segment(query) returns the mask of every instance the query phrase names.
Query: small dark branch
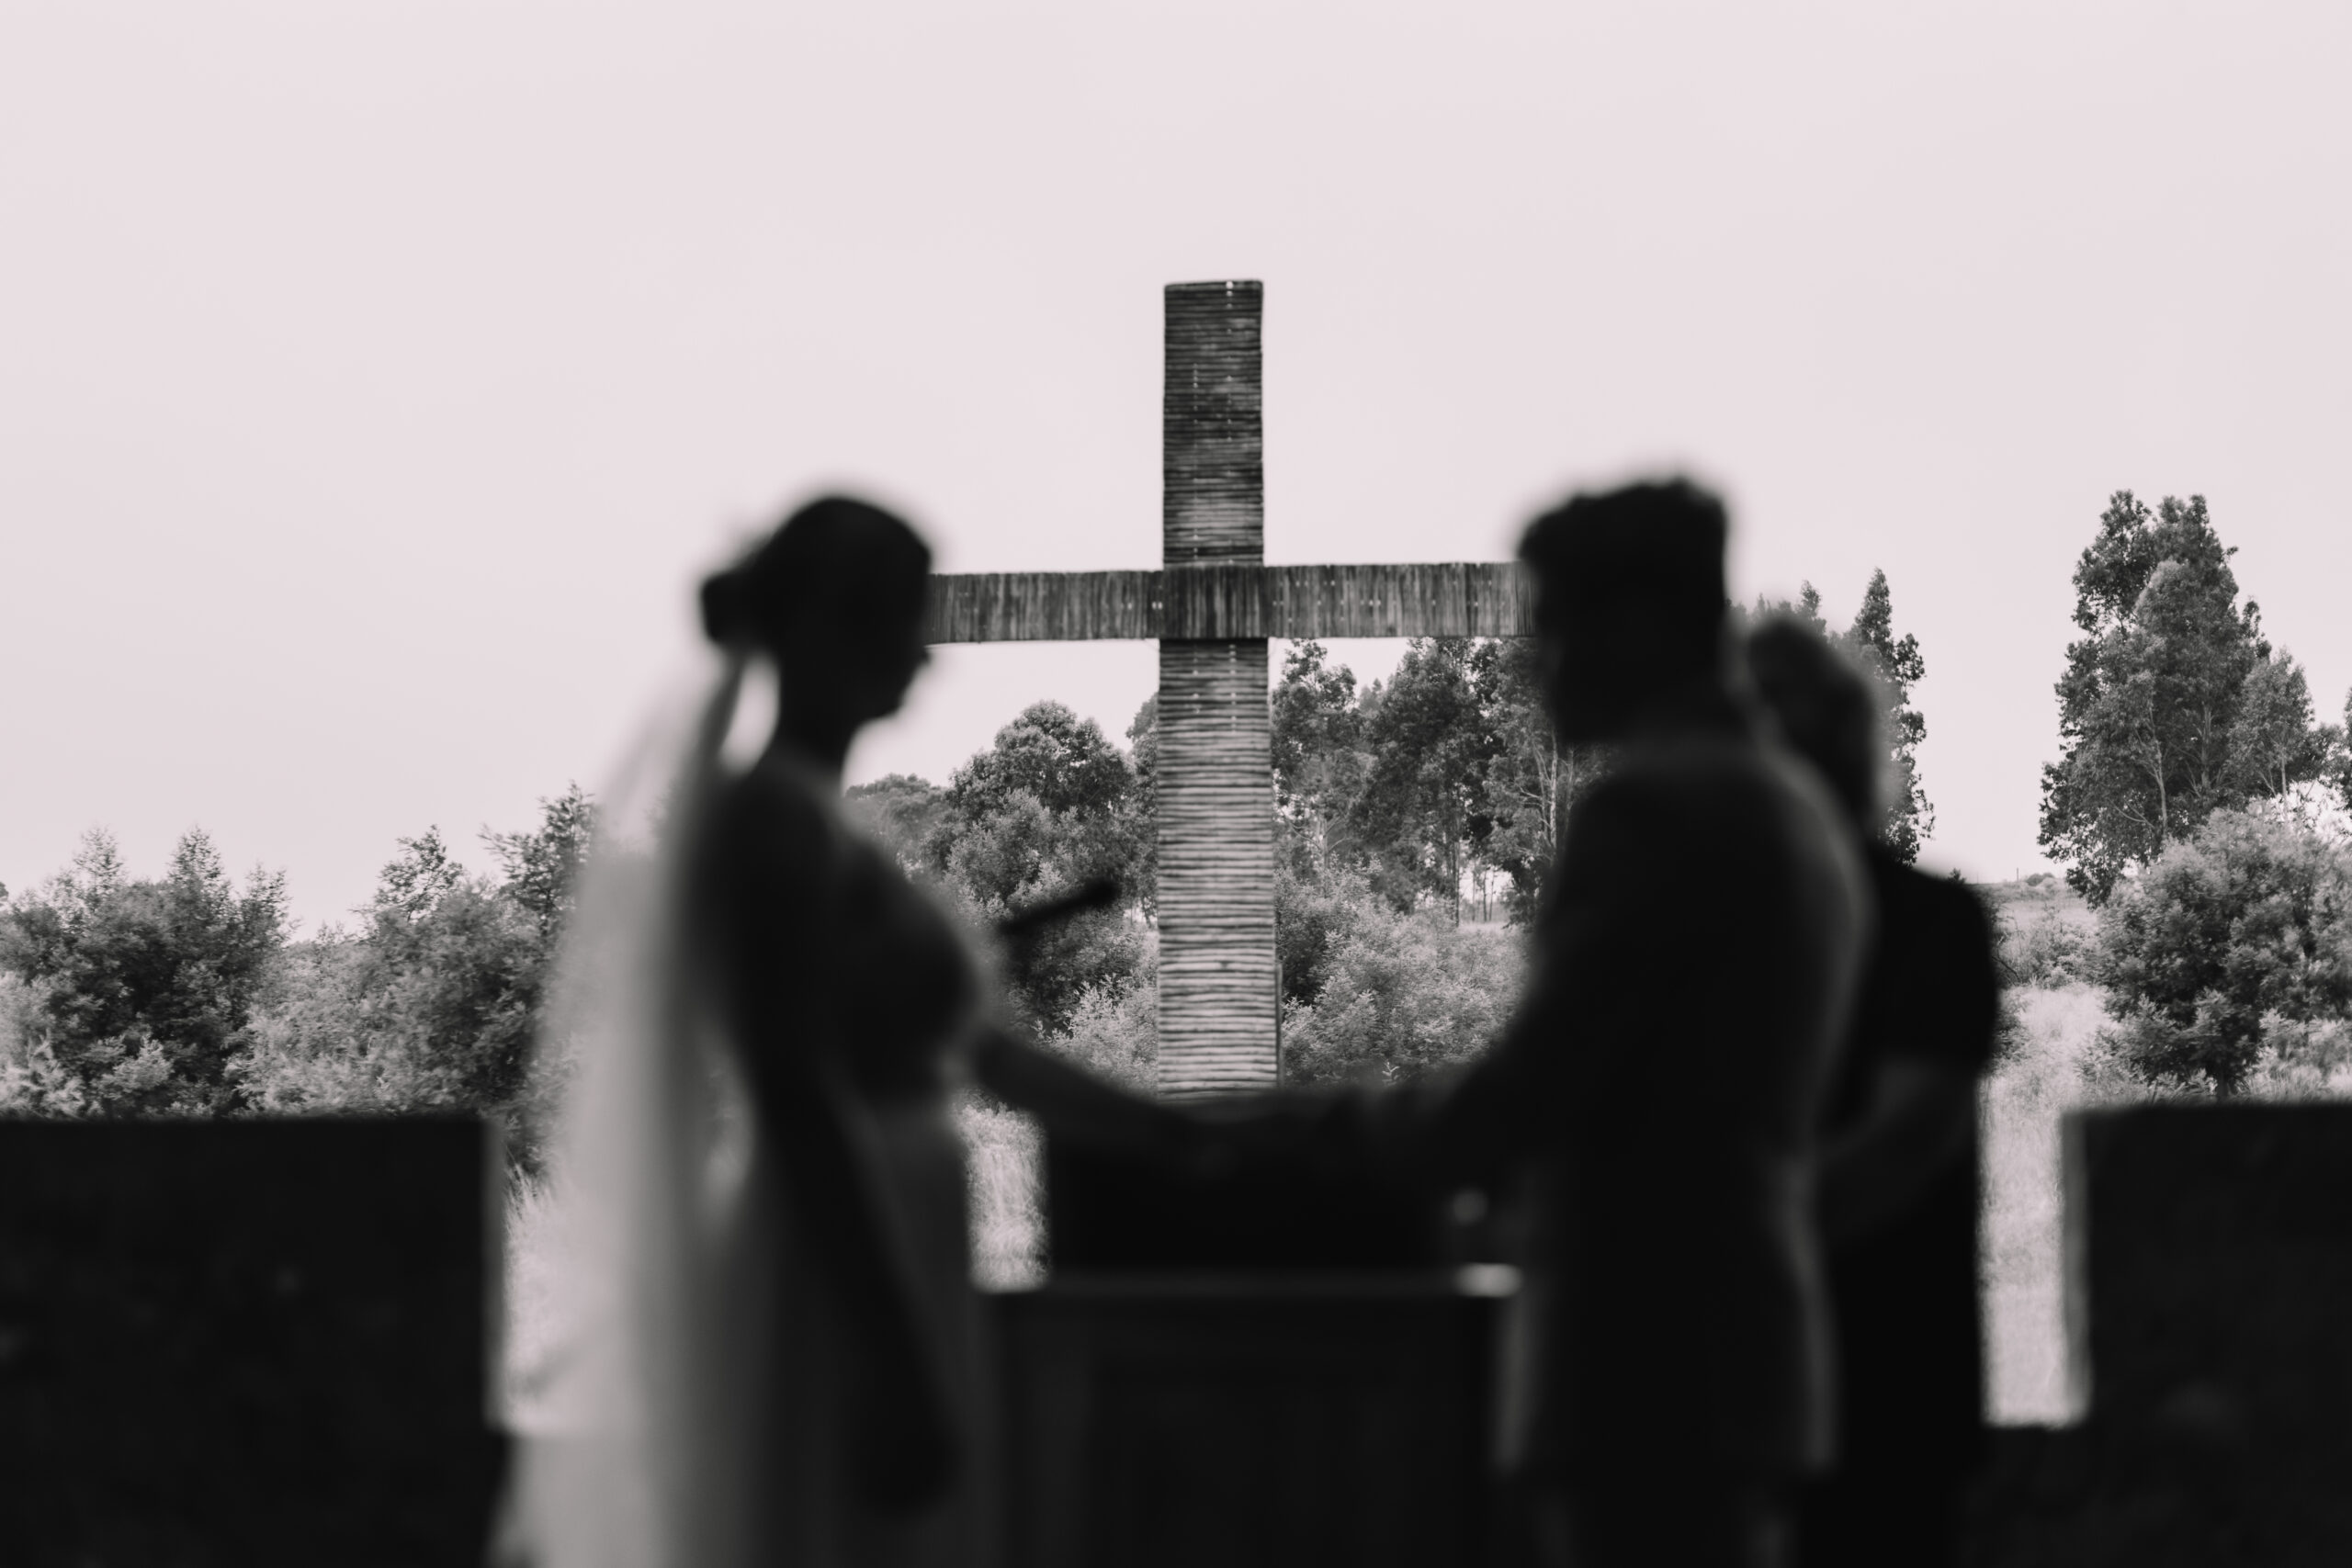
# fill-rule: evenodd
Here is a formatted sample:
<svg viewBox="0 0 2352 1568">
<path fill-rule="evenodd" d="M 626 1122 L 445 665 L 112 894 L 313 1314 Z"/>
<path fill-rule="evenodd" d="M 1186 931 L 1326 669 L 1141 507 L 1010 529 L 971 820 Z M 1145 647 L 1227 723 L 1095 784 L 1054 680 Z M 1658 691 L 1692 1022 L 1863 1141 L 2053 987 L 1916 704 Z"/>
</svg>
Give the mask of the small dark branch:
<svg viewBox="0 0 2352 1568">
<path fill-rule="evenodd" d="M 1117 901 L 1122 891 L 1118 881 L 1107 876 L 1092 877 L 1070 892 L 1034 903 L 1000 919 L 997 930 L 1001 936 L 1015 940 L 1034 935 L 1043 929 L 1082 911 L 1111 907 Z"/>
</svg>

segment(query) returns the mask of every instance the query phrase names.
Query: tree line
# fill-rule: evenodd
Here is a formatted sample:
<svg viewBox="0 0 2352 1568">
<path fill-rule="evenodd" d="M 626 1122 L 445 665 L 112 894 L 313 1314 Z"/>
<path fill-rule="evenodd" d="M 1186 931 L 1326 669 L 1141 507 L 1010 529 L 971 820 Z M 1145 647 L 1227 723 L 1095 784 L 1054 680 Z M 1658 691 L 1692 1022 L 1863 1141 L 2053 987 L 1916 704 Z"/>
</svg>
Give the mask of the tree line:
<svg viewBox="0 0 2352 1568">
<path fill-rule="evenodd" d="M 63 873 L 0 904 L 0 1112 L 72 1117 L 473 1110 L 500 1121 L 514 1164 L 535 1171 L 543 1160 L 547 1107 L 532 1073 L 534 1032 L 594 819 L 594 805 L 576 785 L 541 804 L 541 821 L 525 832 L 483 834 L 501 869 L 487 877 L 462 869 L 435 829 L 400 841 L 368 906 L 305 940 L 289 937 L 283 874 L 256 870 L 238 886 L 200 829 L 181 838 L 161 878 L 133 878 L 107 832 L 93 829 Z"/>
<path fill-rule="evenodd" d="M 545 801 L 532 829 L 482 834 L 499 869 L 487 876 L 465 871 L 436 828 L 399 840 L 367 906 L 305 939 L 289 934 L 283 874 L 257 870 L 238 884 L 200 829 L 180 840 L 162 877 L 133 877 L 103 829 L 88 833 L 70 866 L 40 886 L 0 897 L 0 1112 L 64 1116 L 253 1114 L 467 1109 L 498 1119 L 518 1168 L 540 1168 L 553 1086 L 533 1054 L 576 876 L 593 840 L 595 805 L 576 784 Z M 1529 920 L 1574 802 L 1608 769 L 1605 751 L 1557 746 L 1544 715 L 1528 641 L 1415 640 L 1389 680 L 1363 682 L 1315 641 L 1291 646 L 1271 698 L 1284 1061 L 1296 1080 L 1408 1077 L 1475 1051 L 1498 1027 L 1520 980 L 1519 948 L 1490 928 Z M 1119 745 L 1058 702 L 1031 704 L 940 786 L 900 774 L 847 790 L 844 808 L 965 919 L 995 964 L 1012 1021 L 1111 1074 L 1148 1083 L 1156 1049 L 1154 824 L 1157 699 L 1145 702 Z M 1886 675 L 1894 766 L 1910 792 L 1889 833 L 1908 855 L 1932 821 L 1910 757 L 1925 725 L 1905 704 L 1923 665 L 1914 640 L 1892 636 L 1890 598 L 1880 573 L 1843 639 Z M 1121 898 L 1006 947 L 988 938 L 1002 914 L 1103 875 L 1119 884 Z M 1811 588 L 1791 609 L 1823 624 Z"/>
<path fill-rule="evenodd" d="M 63 873 L 0 902 L 0 1112 L 211 1115 L 464 1107 L 498 1118 L 523 1168 L 542 1160 L 548 1088 L 531 1051 L 595 807 L 577 785 L 548 800 L 528 830 L 483 834 L 498 870 L 467 873 L 435 829 L 402 840 L 352 922 L 290 938 L 282 874 L 256 871 L 238 884 L 201 830 L 184 836 L 160 878 L 130 876 L 109 836 L 94 830 Z M 2075 569 L 2077 638 L 2057 685 L 2062 758 L 2042 770 L 2041 841 L 2102 917 L 2100 942 L 2057 965 L 2107 987 L 2115 1049 L 2149 1081 L 2232 1089 L 2285 1049 L 2308 1071 L 2331 1071 L 2352 1020 L 2352 864 L 2325 812 L 2352 807 L 2344 726 L 2316 720 L 2304 671 L 2267 638 L 2200 497 L 2148 506 L 2119 491 Z M 1605 749 L 1561 747 L 1544 715 L 1530 640 L 1415 639 L 1388 680 L 1364 682 L 1315 641 L 1290 646 L 1271 698 L 1284 1067 L 1295 1080 L 1407 1077 L 1476 1051 L 1498 1026 L 1520 981 L 1520 948 L 1498 929 L 1529 922 L 1575 803 L 1611 766 Z M 1119 744 L 1061 703 L 1027 706 L 942 785 L 899 774 L 848 790 L 844 808 L 967 919 L 996 965 L 1012 1021 L 1109 1073 L 1148 1082 L 1154 1053 L 1156 700 L 1144 703 Z M 1897 635 L 1888 580 L 1874 572 L 1850 623 L 1833 627 L 1810 584 L 1795 601 L 1742 607 L 1737 620 L 1777 610 L 1806 619 L 1877 676 L 1888 749 L 1887 845 L 1912 860 L 1936 821 L 1916 757 L 1927 726 L 1912 697 L 1927 664 L 1915 636 Z M 1001 915 L 1101 875 L 1118 882 L 1122 897 L 1005 947 L 986 935 Z"/>
</svg>

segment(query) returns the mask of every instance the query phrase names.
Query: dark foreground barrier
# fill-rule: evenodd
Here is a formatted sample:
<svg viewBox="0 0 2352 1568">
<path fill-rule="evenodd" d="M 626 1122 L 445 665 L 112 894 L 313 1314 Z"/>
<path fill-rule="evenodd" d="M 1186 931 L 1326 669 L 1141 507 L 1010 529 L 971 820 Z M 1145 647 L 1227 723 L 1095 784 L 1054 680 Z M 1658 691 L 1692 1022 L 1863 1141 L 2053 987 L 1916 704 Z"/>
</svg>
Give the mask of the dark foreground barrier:
<svg viewBox="0 0 2352 1568">
<path fill-rule="evenodd" d="M 1357 1568 L 1466 1568 L 1482 1558 L 1487 1499 L 1482 1462 L 1495 1307 L 1493 1276 L 1477 1273 L 1193 1272 L 1179 1274 L 1094 1271 L 994 1301 L 1006 1374 L 1009 1562 L 1028 1568 L 1293 1568 L 1303 1563 L 1346 1563 Z"/>
<path fill-rule="evenodd" d="M 106 1568 L 267 1563 L 479 1564 L 502 1451 L 484 1416 L 494 1361 L 500 1165 L 490 1134 L 474 1121 L 0 1123 L 0 1563 Z M 1473 1563 L 1494 1561 L 1485 1471 L 1500 1273 L 1454 1269 L 1459 1239 L 1406 1199 L 1259 1172 L 1188 1191 L 1056 1154 L 1050 1199 L 1062 1249 L 1049 1284 L 991 1303 L 1003 1356 L 1009 1564 Z M 1998 1432 L 1971 1520 L 1965 1559 L 1977 1568 L 2297 1568 L 2352 1559 L 2352 1105 L 2146 1107 L 2077 1116 L 2068 1126 L 2069 1303 L 2087 1417 L 2073 1428 Z"/>
<path fill-rule="evenodd" d="M 477 1120 L 338 1120 L 0 1124 L 0 1562 L 29 1568 L 192 1568 L 287 1562 L 341 1565 L 479 1563 L 495 1486 L 500 1447 L 485 1416 L 497 1305 L 499 1160 L 492 1134 Z"/>
<path fill-rule="evenodd" d="M 1147 1165 L 1048 1143 L 1046 1184 L 1052 1273 L 1046 1286 L 994 1299 L 1004 1390 L 1008 1563 L 1032 1568 L 1181 1568 L 1338 1562 L 1370 1568 L 1447 1568 L 1484 1562 L 1490 1491 L 1485 1477 L 1497 1320 L 1511 1271 L 1455 1266 L 1467 1248 L 1433 1206 L 1417 1195 L 1274 1161 L 1235 1169 L 1219 1180 L 1175 1180 Z"/>
<path fill-rule="evenodd" d="M 1436 1266 L 1463 1255 L 1442 1224 L 1405 1197 L 1263 1169 L 1190 1189 L 1066 1151 L 1048 1151 L 1055 1275 L 1044 1291 L 1002 1299 L 1016 1564 L 1497 1561 L 1480 1527 L 1494 1302 L 1464 1298 Z M 2071 1373 L 2086 1418 L 2064 1429 L 1996 1429 L 1973 1500 L 1962 1557 L 1974 1568 L 2334 1568 L 2352 1562 L 2352 1105 L 2149 1105 L 2078 1114 L 2065 1127 Z"/>
<path fill-rule="evenodd" d="M 2352 1105 L 2188 1105 L 2104 1111 L 2070 1117 L 2066 1133 L 2067 1293 L 2072 1374 L 2087 1417 L 2074 1428 L 1999 1432 L 1977 1499 L 1969 1560 L 1982 1568 L 2233 1568 L 2352 1564 Z"/>
</svg>

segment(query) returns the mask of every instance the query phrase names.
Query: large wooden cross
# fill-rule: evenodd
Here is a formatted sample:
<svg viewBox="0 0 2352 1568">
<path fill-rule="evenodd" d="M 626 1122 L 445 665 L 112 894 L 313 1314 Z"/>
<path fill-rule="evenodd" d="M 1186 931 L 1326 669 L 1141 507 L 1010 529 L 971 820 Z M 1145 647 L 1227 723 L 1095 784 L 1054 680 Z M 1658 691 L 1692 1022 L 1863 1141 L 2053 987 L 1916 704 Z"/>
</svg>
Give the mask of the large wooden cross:
<svg viewBox="0 0 2352 1568">
<path fill-rule="evenodd" d="M 1261 284 L 1232 281 L 1170 285 L 1166 289 L 1163 422 L 1163 565 L 1159 570 L 947 574 L 933 577 L 926 637 L 933 643 L 1157 637 L 1159 647 L 1157 789 L 1159 911 L 1159 1087 L 1165 1096 L 1213 1095 L 1271 1087 L 1278 1080 L 1274 863 L 1268 638 L 1523 635 L 1532 631 L 1526 582 L 1517 566 L 1498 563 L 1268 567 L 1263 558 Z"/>
</svg>

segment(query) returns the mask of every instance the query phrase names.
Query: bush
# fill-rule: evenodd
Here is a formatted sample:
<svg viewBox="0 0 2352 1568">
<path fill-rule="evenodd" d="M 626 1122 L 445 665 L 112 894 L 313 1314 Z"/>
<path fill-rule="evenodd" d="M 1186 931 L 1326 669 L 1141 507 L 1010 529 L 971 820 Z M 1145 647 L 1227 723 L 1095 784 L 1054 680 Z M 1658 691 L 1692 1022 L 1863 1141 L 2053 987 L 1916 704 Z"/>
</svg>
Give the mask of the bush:
<svg viewBox="0 0 2352 1568">
<path fill-rule="evenodd" d="M 1073 1009 L 1068 1032 L 1046 1040 L 1046 1046 L 1134 1093 L 1150 1095 L 1156 1089 L 1157 1037 L 1156 962 L 1148 956 L 1133 983 L 1098 987 L 1084 993 Z"/>
<path fill-rule="evenodd" d="M 1362 874 L 1329 866 L 1317 856 L 1294 854 L 1278 862 L 1275 879 L 1276 945 L 1283 1003 L 1311 1006 L 1319 1001 L 1337 944 L 1370 908 L 1374 896 Z"/>
<path fill-rule="evenodd" d="M 1517 1003 L 1525 974 L 1525 953 L 1517 935 L 1458 928 L 1435 909 L 1400 916 L 1368 891 L 1346 903 L 1347 920 L 1335 935 L 1316 1003 L 1287 1002 L 1283 1012 L 1285 1074 L 1292 1082 L 1402 1082 L 1476 1056 L 1495 1038 Z"/>
<path fill-rule="evenodd" d="M 2245 811 L 2216 813 L 2188 840 L 2175 844 L 2102 910 L 2095 977 L 2107 987 L 2112 1047 L 2144 1082 L 2188 1087 L 2207 1083 L 2222 1095 L 2245 1087 L 2269 1045 L 2308 1053 L 2327 1026 L 2352 1018 L 2352 857 L 2311 834 Z"/>
<path fill-rule="evenodd" d="M 394 1112 L 451 1108 L 476 1111 L 500 1121 L 513 1168 L 535 1175 L 544 1163 L 545 1109 L 530 1080 L 530 1043 L 563 910 L 538 911 L 516 893 L 519 878 L 502 886 L 461 872 L 435 831 L 401 841 L 404 853 L 387 866 L 364 927 L 354 935 L 333 929 L 283 952 L 268 1003 L 258 1010 L 229 1070 L 245 1105 L 263 1113 Z"/>
<path fill-rule="evenodd" d="M 87 1115 L 95 1107 L 79 1079 L 58 1060 L 51 1042 L 53 1031 L 48 985 L 25 981 L 14 975 L 0 973 L 0 1115 L 67 1118 Z"/>
<path fill-rule="evenodd" d="M 2044 905 L 2036 918 L 2024 921 L 2004 914 L 1999 923 L 2001 971 L 2006 985 L 2056 987 L 2086 979 L 2092 964 L 2094 942 L 2053 905 Z"/>
<path fill-rule="evenodd" d="M 235 1110 L 240 1102 L 230 1068 L 283 943 L 285 896 L 282 877 L 256 871 L 241 891 L 232 884 L 208 836 L 195 829 L 181 838 L 163 879 L 130 878 L 111 836 L 95 829 L 85 839 L 70 869 L 38 891 L 11 899 L 0 913 L 0 969 L 24 988 L 13 994 L 14 1032 L 31 1043 L 14 1094 L 20 1111 L 69 1114 L 68 1102 L 104 1114 L 203 1114 Z M 56 1091 L 31 1092 L 26 1074 L 56 1074 Z"/>
<path fill-rule="evenodd" d="M 2244 1086 L 2245 1093 L 2264 1099 L 2283 1100 L 2341 1099 L 2352 1092 L 2352 1026 L 2337 1020 L 2296 1023 L 2273 1015 L 2266 1020 L 2266 1039 L 2273 1048 L 2255 1065 Z"/>
<path fill-rule="evenodd" d="M 408 1004 L 418 985 L 416 975 L 381 976 L 380 962 L 365 942 L 331 931 L 319 940 L 292 945 L 282 961 L 278 994 L 255 1020 L 246 1050 L 232 1066 L 250 1108 L 264 1114 L 389 1113 L 458 1106 L 463 1101 L 462 1083 L 449 1042 L 435 1042 Z"/>
<path fill-rule="evenodd" d="M 1500 1032 L 1521 995 L 1526 964 L 1519 934 L 1455 927 L 1439 908 L 1401 916 L 1358 874 L 1341 870 L 1300 876 L 1285 866 L 1278 874 L 1278 945 L 1283 961 L 1283 1041 L 1285 1078 L 1293 1083 L 1398 1082 L 1476 1055 Z M 1107 977 L 1087 986 L 1069 1010 L 1067 1027 L 1043 1036 L 1047 1047 L 1136 1093 L 1153 1091 L 1157 1059 L 1156 940 L 1145 931 L 1131 977 Z"/>
</svg>

